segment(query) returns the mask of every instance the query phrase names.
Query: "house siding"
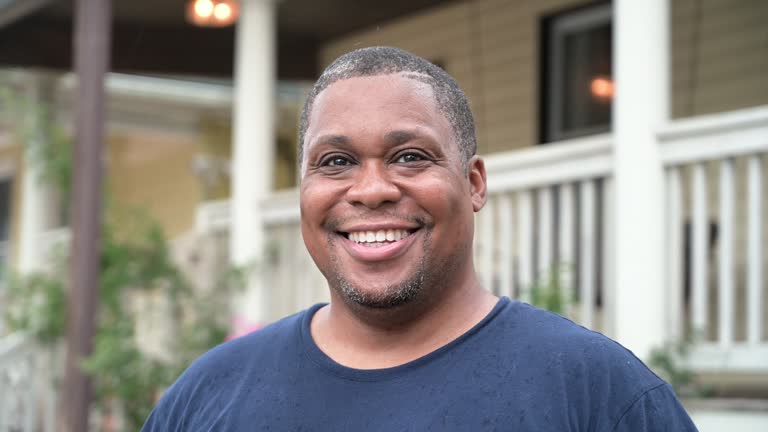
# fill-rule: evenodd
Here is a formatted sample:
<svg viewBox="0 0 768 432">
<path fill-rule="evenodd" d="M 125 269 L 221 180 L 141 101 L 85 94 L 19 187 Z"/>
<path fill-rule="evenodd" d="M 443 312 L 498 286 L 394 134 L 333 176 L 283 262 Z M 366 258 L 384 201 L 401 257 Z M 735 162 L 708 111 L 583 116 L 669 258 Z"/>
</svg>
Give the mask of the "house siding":
<svg viewBox="0 0 768 432">
<path fill-rule="evenodd" d="M 470 99 L 476 119 L 480 152 L 485 154 L 531 146 L 539 142 L 538 129 L 539 59 L 540 45 L 539 24 L 542 17 L 591 2 L 568 0 L 525 1 L 478 0 L 473 2 L 456 2 L 392 21 L 330 42 L 322 48 L 320 57 L 323 68 L 341 54 L 363 46 L 382 45 L 396 46 L 441 64 L 455 77 Z M 768 63 L 768 3 L 760 0 L 670 0 L 672 71 L 672 94 L 671 109 L 673 117 L 682 117 L 768 104 L 768 81 L 764 78 Z"/>
</svg>

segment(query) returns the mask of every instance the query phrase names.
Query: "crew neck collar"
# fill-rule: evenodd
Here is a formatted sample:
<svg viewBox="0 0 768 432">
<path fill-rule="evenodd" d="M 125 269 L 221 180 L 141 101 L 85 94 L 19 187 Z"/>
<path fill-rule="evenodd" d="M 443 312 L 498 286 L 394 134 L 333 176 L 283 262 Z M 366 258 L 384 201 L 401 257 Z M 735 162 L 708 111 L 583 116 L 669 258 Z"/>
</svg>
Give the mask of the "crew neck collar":
<svg viewBox="0 0 768 432">
<path fill-rule="evenodd" d="M 315 364 L 326 372 L 348 380 L 359 381 L 381 381 L 396 378 L 410 371 L 439 358 L 454 348 L 460 345 L 487 326 L 505 307 L 511 303 L 510 299 L 502 296 L 491 311 L 479 322 L 463 334 L 447 344 L 423 356 L 398 366 L 376 369 L 357 369 L 341 365 L 326 354 L 318 347 L 311 335 L 311 324 L 312 318 L 317 311 L 328 303 L 319 303 L 309 308 L 304 314 L 300 322 L 301 329 L 300 334 L 300 344 L 305 355 Z"/>
</svg>

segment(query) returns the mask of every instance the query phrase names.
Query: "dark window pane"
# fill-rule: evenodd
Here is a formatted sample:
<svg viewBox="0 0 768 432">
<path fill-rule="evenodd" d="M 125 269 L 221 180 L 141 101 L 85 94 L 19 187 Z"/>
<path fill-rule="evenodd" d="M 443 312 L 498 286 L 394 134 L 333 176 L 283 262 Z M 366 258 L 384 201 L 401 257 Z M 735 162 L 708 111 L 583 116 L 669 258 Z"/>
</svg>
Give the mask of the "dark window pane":
<svg viewBox="0 0 768 432">
<path fill-rule="evenodd" d="M 598 27 L 576 33 L 569 34 L 564 37 L 564 65 L 565 69 L 563 86 L 564 90 L 562 109 L 562 132 L 567 135 L 581 131 L 589 133 L 593 128 L 602 126 L 606 127 L 610 124 L 611 114 L 611 98 L 593 93 L 593 80 L 611 80 L 611 25 L 603 25 Z"/>
<path fill-rule="evenodd" d="M 592 6 L 584 7 L 542 18 L 542 45 L 543 87 L 541 93 L 541 129 L 543 142 L 549 142 L 609 131 L 611 121 L 611 102 L 613 98 L 612 63 L 612 8 L 610 3 L 602 3 Z"/>
</svg>

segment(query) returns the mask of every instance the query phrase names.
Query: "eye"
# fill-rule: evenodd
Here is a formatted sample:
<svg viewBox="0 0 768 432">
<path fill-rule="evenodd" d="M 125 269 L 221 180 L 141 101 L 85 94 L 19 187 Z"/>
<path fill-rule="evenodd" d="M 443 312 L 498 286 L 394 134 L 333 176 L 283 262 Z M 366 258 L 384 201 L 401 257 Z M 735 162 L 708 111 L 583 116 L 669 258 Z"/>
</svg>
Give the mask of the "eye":
<svg viewBox="0 0 768 432">
<path fill-rule="evenodd" d="M 418 153 L 410 152 L 404 153 L 399 155 L 396 160 L 396 163 L 409 163 L 423 161 L 427 158 Z"/>
<path fill-rule="evenodd" d="M 331 155 L 321 161 L 320 165 L 323 166 L 334 167 L 338 167 L 347 166 L 352 164 L 351 160 L 347 157 L 342 155 Z"/>
</svg>

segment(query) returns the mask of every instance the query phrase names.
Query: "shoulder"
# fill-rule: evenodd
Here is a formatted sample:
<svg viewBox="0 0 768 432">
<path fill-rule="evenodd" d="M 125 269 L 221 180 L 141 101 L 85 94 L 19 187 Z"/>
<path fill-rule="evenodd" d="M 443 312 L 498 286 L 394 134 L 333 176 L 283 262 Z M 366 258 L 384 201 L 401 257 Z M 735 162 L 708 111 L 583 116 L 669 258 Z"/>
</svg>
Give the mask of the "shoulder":
<svg viewBox="0 0 768 432">
<path fill-rule="evenodd" d="M 197 359 L 180 378 L 185 378 L 189 375 L 194 376 L 207 374 L 214 370 L 222 370 L 232 368 L 243 369 L 244 363 L 259 362 L 269 362 L 271 358 L 279 357 L 287 351 L 295 349 L 302 321 L 307 311 L 303 311 L 287 317 L 268 325 L 261 329 L 224 343 L 210 350 Z"/>
<path fill-rule="evenodd" d="M 608 371 L 624 376 L 629 380 L 649 388 L 657 385 L 663 382 L 629 350 L 613 340 L 600 333 L 588 329 L 561 316 L 521 302 L 510 302 L 504 312 L 505 344 L 533 359 L 547 359 L 544 364 L 551 363 L 571 369 L 580 370 L 589 377 L 597 372 L 596 377 L 603 377 Z"/>
<path fill-rule="evenodd" d="M 302 321 L 308 311 L 303 312 L 284 318 L 257 331 L 217 346 L 204 354 L 190 365 L 171 387 L 167 389 L 147 420 L 143 431 L 165 431 L 198 429 L 195 419 L 201 412 L 218 413 L 217 405 L 228 399 L 248 382 L 254 380 L 276 368 L 288 358 L 297 357 L 300 345 L 299 337 Z"/>
<path fill-rule="evenodd" d="M 649 405 L 644 402 L 657 400 L 678 401 L 670 387 L 629 350 L 613 340 L 599 333 L 585 328 L 561 316 L 518 302 L 511 302 L 505 310 L 502 319 L 503 328 L 507 329 L 496 336 L 504 344 L 496 348 L 508 352 L 508 356 L 516 360 L 517 367 L 545 393 L 563 395 L 563 406 L 577 407 L 586 423 L 600 426 L 596 430 L 609 430 L 629 413 L 642 413 Z M 680 410 L 686 418 L 684 410 Z"/>
<path fill-rule="evenodd" d="M 692 432 L 698 430 L 669 385 L 664 383 L 645 391 L 621 415 L 610 430 L 612 432 L 633 432 L 671 431 Z"/>
</svg>

